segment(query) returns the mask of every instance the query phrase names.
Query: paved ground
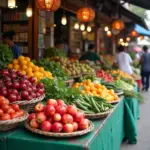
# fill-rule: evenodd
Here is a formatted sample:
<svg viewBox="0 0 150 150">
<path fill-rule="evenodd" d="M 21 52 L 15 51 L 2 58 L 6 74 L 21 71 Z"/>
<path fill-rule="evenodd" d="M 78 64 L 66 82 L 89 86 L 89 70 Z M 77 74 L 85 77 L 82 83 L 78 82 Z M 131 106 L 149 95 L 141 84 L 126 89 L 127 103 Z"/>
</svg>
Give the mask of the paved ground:
<svg viewBox="0 0 150 150">
<path fill-rule="evenodd" d="M 121 145 L 121 150 L 150 150 L 150 92 L 144 92 L 142 93 L 145 98 L 145 104 L 140 105 L 140 120 L 136 123 L 138 123 L 138 143 L 135 145 L 131 145 L 124 143 Z"/>
</svg>

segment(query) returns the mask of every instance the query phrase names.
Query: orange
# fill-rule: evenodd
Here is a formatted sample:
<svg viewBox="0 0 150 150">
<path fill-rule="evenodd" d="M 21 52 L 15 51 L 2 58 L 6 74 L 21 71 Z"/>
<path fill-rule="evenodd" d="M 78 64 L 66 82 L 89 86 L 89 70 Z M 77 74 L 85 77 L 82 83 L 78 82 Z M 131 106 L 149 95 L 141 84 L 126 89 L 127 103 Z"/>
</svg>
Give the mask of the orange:
<svg viewBox="0 0 150 150">
<path fill-rule="evenodd" d="M 28 63 L 29 62 L 31 61 L 29 57 L 25 57 L 25 59 Z"/>
<path fill-rule="evenodd" d="M 43 73 L 44 77 L 48 77 L 48 73 L 46 71 Z"/>
<path fill-rule="evenodd" d="M 41 77 L 41 73 L 39 72 L 34 72 L 34 76 L 37 78 Z"/>
<path fill-rule="evenodd" d="M 17 70 L 21 67 L 17 64 L 16 64 L 12 66 L 14 67 L 13 68 L 16 70 Z"/>
<path fill-rule="evenodd" d="M 97 88 L 101 88 L 101 85 L 99 84 L 94 84 L 94 87 Z"/>
<path fill-rule="evenodd" d="M 95 91 L 92 92 L 93 95 L 97 95 L 97 92 Z"/>
<path fill-rule="evenodd" d="M 34 72 L 35 72 L 39 71 L 39 67 L 37 66 L 33 66 L 33 68 L 32 68 Z"/>
<path fill-rule="evenodd" d="M 28 67 L 25 65 L 24 64 L 21 68 L 22 70 L 26 70 Z"/>
<path fill-rule="evenodd" d="M 20 60 L 21 65 L 27 65 L 27 61 L 26 60 L 22 60 L 21 62 Z"/>
<path fill-rule="evenodd" d="M 23 75 L 26 75 L 26 71 L 23 70 L 21 71 Z"/>
<path fill-rule="evenodd" d="M 12 64 L 8 64 L 7 67 L 9 68 L 13 68 L 13 65 Z"/>
<path fill-rule="evenodd" d="M 43 67 L 40 67 L 39 70 L 40 72 L 44 72 L 45 71 Z"/>
<path fill-rule="evenodd" d="M 96 90 L 98 94 L 101 94 L 102 90 L 100 89 L 98 89 Z"/>
<path fill-rule="evenodd" d="M 19 62 L 21 62 L 26 58 L 23 56 L 19 56 L 18 59 Z"/>
<path fill-rule="evenodd" d="M 26 72 L 28 73 L 32 73 L 32 68 L 31 67 L 27 67 Z"/>
<path fill-rule="evenodd" d="M 88 86 L 84 86 L 84 90 L 86 91 L 90 91 L 90 87 Z"/>
<path fill-rule="evenodd" d="M 15 59 L 11 62 L 14 64 L 18 64 L 18 61 L 19 60 Z"/>
<path fill-rule="evenodd" d="M 27 66 L 29 67 L 33 67 L 35 65 L 31 62 L 27 62 Z"/>
<path fill-rule="evenodd" d="M 91 86 L 90 89 L 90 91 L 95 91 L 95 87 L 93 86 Z"/>
<path fill-rule="evenodd" d="M 30 77 L 34 76 L 35 75 L 31 72 L 27 72 L 27 76 Z"/>
</svg>

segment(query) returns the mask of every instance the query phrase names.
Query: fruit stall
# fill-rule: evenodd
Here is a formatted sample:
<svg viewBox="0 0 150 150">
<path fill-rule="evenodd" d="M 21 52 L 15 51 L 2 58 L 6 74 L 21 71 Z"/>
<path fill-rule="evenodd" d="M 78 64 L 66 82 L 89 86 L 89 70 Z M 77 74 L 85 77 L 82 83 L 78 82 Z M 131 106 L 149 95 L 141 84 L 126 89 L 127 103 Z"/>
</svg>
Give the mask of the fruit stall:
<svg viewBox="0 0 150 150">
<path fill-rule="evenodd" d="M 7 54 L 2 49 L 3 58 L 7 59 L 1 59 L 0 69 L 0 148 L 3 150 L 32 150 L 35 148 L 38 150 L 48 149 L 52 147 L 57 150 L 60 149 L 66 150 L 70 149 L 75 150 L 87 149 L 94 150 L 102 149 L 107 150 L 119 150 L 123 139 L 125 139 L 130 143 L 137 143 L 137 127 L 136 123 L 139 116 L 139 103 L 143 102 L 143 98 L 138 91 L 136 82 L 133 77 L 124 72 L 113 68 L 104 70 L 102 69 L 93 69 L 94 67 L 78 61 L 71 61 L 67 58 L 60 56 L 55 56 L 39 60 L 32 60 L 28 57 L 21 56 L 17 59 L 13 59 L 11 52 Z M 6 46 L 4 50 L 9 50 Z M 67 84 L 69 80 L 72 84 Z"/>
</svg>

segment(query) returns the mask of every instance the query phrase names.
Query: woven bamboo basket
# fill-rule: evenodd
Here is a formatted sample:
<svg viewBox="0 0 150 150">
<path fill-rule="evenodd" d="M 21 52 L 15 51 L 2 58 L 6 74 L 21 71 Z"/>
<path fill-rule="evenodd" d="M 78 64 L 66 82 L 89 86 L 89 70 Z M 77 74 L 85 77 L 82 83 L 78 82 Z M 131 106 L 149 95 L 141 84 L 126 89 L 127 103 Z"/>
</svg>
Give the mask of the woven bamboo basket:
<svg viewBox="0 0 150 150">
<path fill-rule="evenodd" d="M 119 102 L 120 101 L 119 97 L 118 100 L 115 100 L 107 103 L 114 104 L 115 104 Z"/>
<path fill-rule="evenodd" d="M 92 120 L 101 119 L 107 117 L 112 111 L 113 113 L 113 109 L 111 109 L 107 111 L 102 113 L 92 114 L 85 114 L 85 117 Z"/>
<path fill-rule="evenodd" d="M 25 112 L 25 115 L 21 117 L 10 120 L 2 121 L 0 121 L 0 132 L 5 131 L 6 131 L 16 128 L 19 124 L 20 123 L 24 121 L 28 118 L 28 114 L 29 113 Z"/>
<path fill-rule="evenodd" d="M 120 96 L 124 94 L 124 92 L 122 91 L 118 92 L 115 92 L 116 95 Z"/>
<path fill-rule="evenodd" d="M 27 121 L 26 120 L 25 126 L 28 130 L 34 133 L 50 137 L 61 138 L 66 138 L 80 136 L 84 135 L 92 131 L 94 127 L 94 125 L 92 123 L 91 121 L 90 124 L 89 128 L 81 131 L 77 131 L 70 133 L 59 133 L 49 132 L 45 132 L 41 130 L 37 129 L 34 129 L 29 126 L 29 122 Z"/>
<path fill-rule="evenodd" d="M 33 99 L 30 101 L 24 100 L 26 101 L 17 101 L 13 103 L 10 104 L 18 104 L 20 108 L 28 112 L 29 112 L 33 111 L 36 104 L 41 101 L 45 98 L 45 94 L 44 94 L 38 98 Z"/>
</svg>

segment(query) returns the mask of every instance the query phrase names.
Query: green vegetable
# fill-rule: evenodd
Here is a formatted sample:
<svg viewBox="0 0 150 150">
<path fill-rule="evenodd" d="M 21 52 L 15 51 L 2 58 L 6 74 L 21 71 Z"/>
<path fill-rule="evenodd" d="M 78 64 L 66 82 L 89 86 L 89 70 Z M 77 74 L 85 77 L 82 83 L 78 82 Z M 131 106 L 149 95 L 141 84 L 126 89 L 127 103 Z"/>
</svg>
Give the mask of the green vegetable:
<svg viewBox="0 0 150 150">
<path fill-rule="evenodd" d="M 42 59 L 38 61 L 33 61 L 34 64 L 44 68 L 46 70 L 51 72 L 54 77 L 61 78 L 63 80 L 67 80 L 68 76 L 67 78 L 67 75 L 59 64 L 55 62 L 52 62 L 48 59 Z"/>
<path fill-rule="evenodd" d="M 6 68 L 7 68 L 7 66 L 13 59 L 13 53 L 12 52 L 7 45 L 0 44 L 0 70 Z"/>
</svg>

